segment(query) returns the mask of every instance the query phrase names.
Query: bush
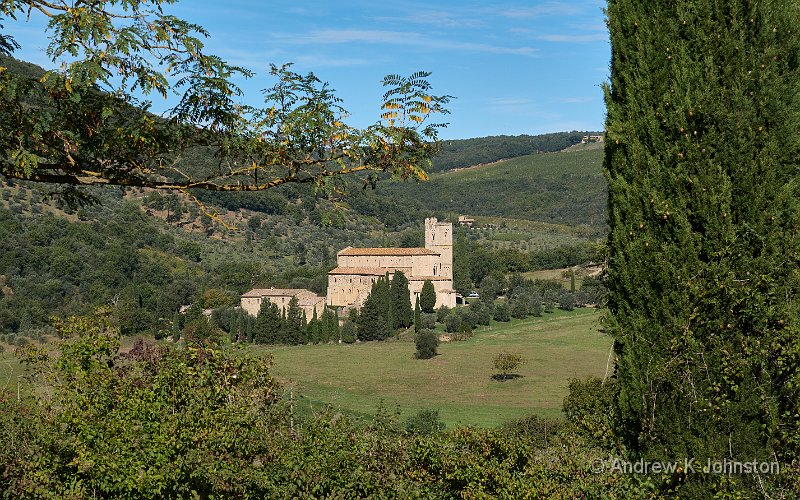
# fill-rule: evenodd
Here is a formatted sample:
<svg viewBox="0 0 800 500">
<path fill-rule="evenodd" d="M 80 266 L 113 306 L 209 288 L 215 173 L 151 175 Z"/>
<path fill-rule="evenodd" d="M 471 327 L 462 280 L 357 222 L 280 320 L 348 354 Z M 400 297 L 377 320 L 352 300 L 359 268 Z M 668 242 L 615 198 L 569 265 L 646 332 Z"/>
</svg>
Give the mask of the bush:
<svg viewBox="0 0 800 500">
<path fill-rule="evenodd" d="M 458 332 L 460 328 L 462 323 L 462 319 L 459 313 L 454 310 L 446 317 L 445 322 L 445 331 L 448 333 L 454 333 Z"/>
<path fill-rule="evenodd" d="M 341 339 L 343 343 L 351 344 L 356 341 L 356 333 L 355 326 L 353 322 L 348 320 L 344 322 L 341 331 Z"/>
<path fill-rule="evenodd" d="M 434 332 L 430 330 L 421 330 L 414 335 L 416 350 L 415 358 L 420 359 L 430 359 L 437 355 L 437 350 L 439 343 L 438 335 Z"/>
<path fill-rule="evenodd" d="M 409 434 L 414 434 L 427 435 L 437 433 L 443 431 L 446 426 L 439 418 L 439 411 L 437 410 L 426 409 L 408 417 L 405 428 Z"/>
<path fill-rule="evenodd" d="M 506 322 L 510 321 L 510 314 L 509 307 L 507 301 L 499 301 L 494 308 L 494 313 L 493 320 L 500 322 Z"/>
<path fill-rule="evenodd" d="M 444 323 L 445 319 L 450 311 L 450 310 L 451 309 L 444 305 L 443 305 L 436 309 L 436 321 L 440 323 Z"/>
<path fill-rule="evenodd" d="M 588 439 L 603 447 L 609 447 L 613 444 L 614 430 L 615 386 L 610 380 L 604 383 L 601 379 L 593 377 L 584 380 L 574 379 L 569 380 L 569 392 L 564 401 L 562 409 L 567 421 L 574 425 L 578 432 Z"/>
<path fill-rule="evenodd" d="M 473 331 L 470 325 L 466 322 L 462 322 L 457 333 L 450 336 L 451 340 L 458 341 L 463 341 L 468 339 L 473 336 Z"/>
<path fill-rule="evenodd" d="M 420 329 L 434 329 L 436 325 L 437 315 L 433 313 L 421 313 L 420 318 Z"/>
</svg>

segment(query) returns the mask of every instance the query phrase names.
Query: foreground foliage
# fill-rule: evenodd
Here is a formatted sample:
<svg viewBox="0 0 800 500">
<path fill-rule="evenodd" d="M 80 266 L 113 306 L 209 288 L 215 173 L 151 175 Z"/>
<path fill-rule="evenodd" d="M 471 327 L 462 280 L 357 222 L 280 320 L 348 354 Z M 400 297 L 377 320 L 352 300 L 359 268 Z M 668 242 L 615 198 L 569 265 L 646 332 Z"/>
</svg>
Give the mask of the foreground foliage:
<svg viewBox="0 0 800 500">
<path fill-rule="evenodd" d="M 800 115 L 798 3 L 789 1 L 745 2 L 660 2 L 617 0 L 609 2 L 608 13 L 612 47 L 611 85 L 607 93 L 608 116 L 605 166 L 609 182 L 609 329 L 616 338 L 619 419 L 617 429 L 631 457 L 760 460 L 796 460 L 800 454 L 800 251 L 797 157 L 800 152 Z"/>
<path fill-rule="evenodd" d="M 493 431 L 461 427 L 445 433 L 435 410 L 424 411 L 403 424 L 393 412 L 381 407 L 371 422 L 362 422 L 327 410 L 301 419 L 268 372 L 269 360 L 249 357 L 240 352 L 210 346 L 136 343 L 130 353 L 120 354 L 118 334 L 103 317 L 69 318 L 55 325 L 64 339 L 57 354 L 27 346 L 20 354 L 37 378 L 36 389 L 17 402 L 16 394 L 0 393 L 0 441 L 10 445 L 0 447 L 1 497 L 88 498 L 100 497 L 167 498 L 198 496 L 202 498 L 290 498 L 319 497 L 442 498 L 485 497 L 521 498 L 630 497 L 652 498 L 675 489 L 670 477 L 621 474 L 598 467 L 612 456 L 571 429 L 593 419 L 572 414 L 568 423 L 529 417 Z M 598 409 L 594 392 L 576 392 L 571 408 Z M 735 493 L 739 488 L 734 481 L 727 481 L 724 490 Z"/>
</svg>

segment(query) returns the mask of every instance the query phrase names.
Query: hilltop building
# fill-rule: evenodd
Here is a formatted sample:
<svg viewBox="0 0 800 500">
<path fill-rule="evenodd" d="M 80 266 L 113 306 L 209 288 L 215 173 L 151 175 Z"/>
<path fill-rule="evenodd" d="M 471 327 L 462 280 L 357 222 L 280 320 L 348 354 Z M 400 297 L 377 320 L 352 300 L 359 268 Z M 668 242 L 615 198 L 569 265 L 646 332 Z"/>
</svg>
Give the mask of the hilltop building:
<svg viewBox="0 0 800 500">
<path fill-rule="evenodd" d="M 358 248 L 348 247 L 337 253 L 337 267 L 328 273 L 327 304 L 334 307 L 357 308 L 361 307 L 376 280 L 388 273 L 390 277 L 397 270 L 403 272 L 409 281 L 412 305 L 420 293 L 425 280 L 431 280 L 437 295 L 436 308 L 442 305 L 453 307 L 456 303 L 456 294 L 453 288 L 453 256 L 452 251 L 453 231 L 451 223 L 440 222 L 435 218 L 427 218 L 425 222 L 425 248 Z"/>
<path fill-rule="evenodd" d="M 321 317 L 325 304 L 325 298 L 318 296 L 309 290 L 301 289 L 280 289 L 270 288 L 268 289 L 253 289 L 245 293 L 241 298 L 241 308 L 252 316 L 257 316 L 260 310 L 263 300 L 267 300 L 277 305 L 279 310 L 287 308 L 293 296 L 297 298 L 299 307 L 305 312 L 307 322 L 313 318 L 315 309 L 318 318 Z"/>
<path fill-rule="evenodd" d="M 471 229 L 474 225 L 475 224 L 475 220 L 464 215 L 458 217 L 458 224 L 461 226 L 465 226 Z"/>
</svg>

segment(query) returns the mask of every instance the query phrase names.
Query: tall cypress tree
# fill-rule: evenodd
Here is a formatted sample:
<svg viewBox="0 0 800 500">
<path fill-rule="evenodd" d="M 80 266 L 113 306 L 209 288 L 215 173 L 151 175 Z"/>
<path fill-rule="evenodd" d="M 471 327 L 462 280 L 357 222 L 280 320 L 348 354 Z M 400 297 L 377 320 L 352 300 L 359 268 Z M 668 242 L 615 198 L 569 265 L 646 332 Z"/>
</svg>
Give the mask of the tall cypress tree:
<svg viewBox="0 0 800 500">
<path fill-rule="evenodd" d="M 420 301 L 419 296 L 416 296 L 414 314 L 414 322 L 415 332 L 418 332 L 421 328 L 421 312 Z"/>
<path fill-rule="evenodd" d="M 780 0 L 758 2 L 609 0 L 607 11 L 612 53 L 610 87 L 606 89 L 607 129 L 604 164 L 609 184 L 609 323 L 617 354 L 619 430 L 629 452 L 640 457 L 764 459 L 773 453 L 787 461 L 800 454 L 800 272 L 800 181 L 798 177 L 800 114 L 800 3 Z"/>
<path fill-rule="evenodd" d="M 280 313 L 276 304 L 264 299 L 261 304 L 259 314 L 256 319 L 252 335 L 252 341 L 260 344 L 271 343 L 278 343 L 282 341 L 280 337 L 283 327 Z"/>
<path fill-rule="evenodd" d="M 300 307 L 296 297 L 292 297 L 286 310 L 285 329 L 285 342 L 291 345 L 305 344 L 307 342 L 306 329 L 306 323 L 304 317 L 304 312 Z"/>
<path fill-rule="evenodd" d="M 436 294 L 435 289 L 433 283 L 429 280 L 425 280 L 422 288 L 420 294 L 420 304 L 422 311 L 429 314 L 434 312 L 436 301 Z"/>
<path fill-rule="evenodd" d="M 359 339 L 364 341 L 375 340 L 384 340 L 390 335 L 391 331 L 389 320 L 389 307 L 391 302 L 389 292 L 389 287 L 387 281 L 383 278 L 379 278 L 373 285 L 370 292 L 357 316 L 357 334 Z"/>
<path fill-rule="evenodd" d="M 413 314 L 410 297 L 409 282 L 403 272 L 399 271 L 395 271 L 392 278 L 391 285 L 391 297 L 395 327 L 399 327 L 406 328 L 412 325 L 413 319 Z"/>
</svg>

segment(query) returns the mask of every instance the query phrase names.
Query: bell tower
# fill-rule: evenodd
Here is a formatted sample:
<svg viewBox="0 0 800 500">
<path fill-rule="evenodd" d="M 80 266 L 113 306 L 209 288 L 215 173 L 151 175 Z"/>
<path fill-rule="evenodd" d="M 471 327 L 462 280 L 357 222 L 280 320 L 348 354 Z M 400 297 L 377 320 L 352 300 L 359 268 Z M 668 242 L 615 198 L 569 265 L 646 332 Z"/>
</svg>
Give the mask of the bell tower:
<svg viewBox="0 0 800 500">
<path fill-rule="evenodd" d="M 440 222 L 435 218 L 427 218 L 425 221 L 425 248 L 436 251 L 440 253 L 439 268 L 439 275 L 452 280 L 453 250 L 453 233 L 452 224 L 448 222 Z"/>
</svg>

